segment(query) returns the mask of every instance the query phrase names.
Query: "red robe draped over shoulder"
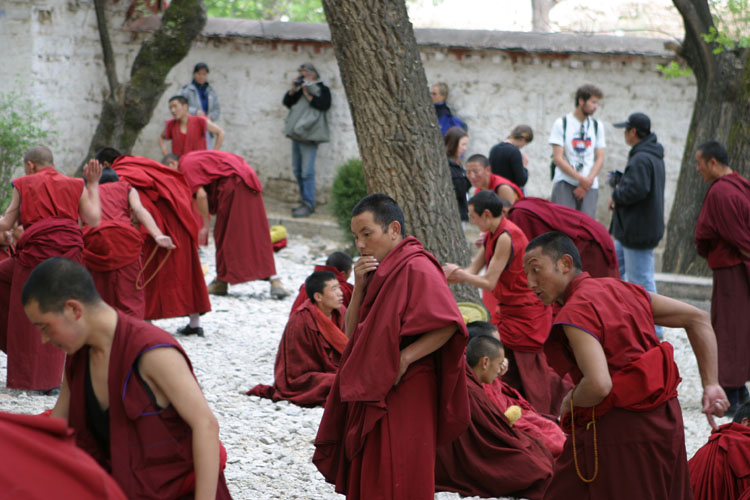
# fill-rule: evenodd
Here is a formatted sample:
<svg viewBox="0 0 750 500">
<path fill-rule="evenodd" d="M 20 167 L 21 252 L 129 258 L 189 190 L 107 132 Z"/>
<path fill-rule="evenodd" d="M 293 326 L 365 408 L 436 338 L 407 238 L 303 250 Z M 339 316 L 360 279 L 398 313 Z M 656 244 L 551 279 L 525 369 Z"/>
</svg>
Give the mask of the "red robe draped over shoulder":
<svg viewBox="0 0 750 500">
<path fill-rule="evenodd" d="M 561 373 L 570 373 L 576 384 L 582 377 L 562 327 L 568 325 L 581 329 L 600 341 L 612 380 L 612 390 L 602 403 L 596 405 L 596 431 L 591 424 L 592 408 L 575 407 L 575 429 L 578 460 L 584 477 L 592 477 L 594 470 L 594 432 L 596 432 L 599 471 L 596 481 L 587 484 L 580 480 L 575 469 L 571 439 L 566 442 L 563 452 L 556 462 L 555 475 L 544 499 L 613 499 L 654 498 L 674 500 L 692 498 L 689 482 L 682 417 L 676 390 L 680 380 L 671 345 L 658 340 L 654 332 L 650 295 L 641 286 L 610 278 L 592 279 L 588 273 L 579 273 L 566 288 L 564 304 L 556 317 L 552 333 L 545 347 L 550 364 Z M 571 420 L 569 412 L 560 424 L 566 432 L 570 432 Z"/>
<path fill-rule="evenodd" d="M 161 248 L 149 237 L 144 240 L 143 252 L 144 260 L 142 281 L 154 277 L 146 286 L 146 320 L 183 316 L 193 313 L 205 313 L 211 308 L 197 248 L 197 237 L 198 229 L 192 216 L 190 190 L 182 174 L 145 157 L 129 156 L 125 155 L 118 158 L 112 166 L 121 179 L 128 182 L 138 191 L 141 202 L 153 217 L 157 225 L 164 234 L 170 236 L 177 248 L 171 251 Z M 163 263 L 163 267 L 157 272 L 157 267 Z M 147 234 L 145 228 L 141 228 L 142 233 Z"/>
<path fill-rule="evenodd" d="M 343 354 L 326 406 L 315 442 L 313 461 L 329 483 L 335 484 L 336 490 L 351 499 L 421 500 L 434 498 L 434 461 L 436 445 L 450 442 L 465 430 L 470 420 L 464 368 L 464 352 L 467 336 L 465 325 L 439 263 L 414 237 L 408 237 L 391 250 L 370 277 L 359 311 L 357 325 Z M 400 350 L 424 333 L 452 325 L 457 325 L 457 331 L 440 349 L 409 366 L 398 385 L 394 386 L 398 373 Z"/>
<path fill-rule="evenodd" d="M 270 231 L 262 196 L 262 186 L 256 174 L 242 157 L 228 152 L 211 150 L 191 152 L 179 158 L 179 167 L 193 193 L 203 186 L 208 196 L 210 214 L 215 214 L 214 237 L 216 246 L 217 279 L 233 284 L 267 278 L 276 274 Z"/>
<path fill-rule="evenodd" d="M 700 448 L 689 461 L 690 481 L 695 500 L 714 500 L 737 499 L 746 490 L 750 487 L 750 427 L 737 423 L 732 422 L 721 426 L 711 434 L 707 444 Z"/>
<path fill-rule="evenodd" d="M 93 456 L 101 465 L 109 470 L 128 498 L 146 498 L 156 500 L 168 500 L 180 498 L 191 491 L 190 486 L 194 487 L 194 473 L 191 429 L 172 406 L 162 409 L 155 405 L 144 384 L 134 373 L 139 357 L 147 351 L 157 348 L 175 348 L 182 354 L 192 372 L 190 360 L 180 345 L 171 335 L 155 326 L 119 312 L 108 367 L 110 449 L 108 453 L 101 449 L 88 427 L 85 405 L 85 377 L 89 362 L 89 348 L 85 346 L 70 357 L 65 369 L 70 393 L 69 424 L 75 431 L 78 446 Z M 217 490 L 216 500 L 231 498 L 225 483 L 222 464 Z"/>
<path fill-rule="evenodd" d="M 518 199 L 526 198 L 521 188 L 514 183 L 508 179 L 499 175 L 495 174 L 490 174 L 489 189 L 495 192 L 498 187 L 502 185 L 507 185 L 511 187 L 514 191 Z M 482 189 L 478 189 L 479 192 Z"/>
<path fill-rule="evenodd" d="M 517 200 L 508 213 L 507 218 L 521 228 L 529 240 L 547 232 L 554 231 L 562 232 L 571 238 L 579 251 L 582 262 L 583 270 L 590 273 L 594 277 L 609 277 L 620 278 L 617 258 L 612 238 L 604 226 L 593 218 L 577 210 L 545 200 L 538 198 L 528 197 L 522 200 Z"/>
<path fill-rule="evenodd" d="M 127 500 L 125 496 L 113 478 L 85 452 L 76 446 L 72 430 L 67 427 L 63 419 L 0 412 L 0 441 L 2 445 L 0 456 L 0 481 L 3 498 L 26 499 L 91 500 Z"/>
<path fill-rule="evenodd" d="M 287 400 L 301 406 L 319 406 L 324 404 L 331 388 L 347 338 L 342 330 L 345 307 L 333 312 L 333 319 L 319 317 L 324 314 L 308 299 L 291 314 L 281 339 L 274 366 L 274 386 L 258 385 L 249 390 L 246 394 L 268 398 L 274 400 Z M 332 335 L 339 337 L 327 340 Z M 315 308 L 321 313 L 316 314 Z"/>
<path fill-rule="evenodd" d="M 436 490 L 456 492 L 464 496 L 497 497 L 510 496 L 526 498 L 530 500 L 541 500 L 552 475 L 554 461 L 552 455 L 541 442 L 515 425 L 511 425 L 503 413 L 488 397 L 476 376 L 467 364 L 465 369 L 471 414 L 471 421 L 467 430 L 451 443 L 438 448 L 435 472 Z"/>
<path fill-rule="evenodd" d="M 353 291 L 353 285 L 347 282 L 343 273 L 333 266 L 321 265 L 316 265 L 314 268 L 314 272 L 321 271 L 327 271 L 331 272 L 336 276 L 343 294 L 343 304 L 346 308 L 349 305 Z M 307 300 L 309 299 L 307 295 L 304 283 L 300 287 L 298 294 L 290 311 L 290 315 L 301 305 Z"/>
<path fill-rule="evenodd" d="M 185 134 L 180 131 L 180 124 L 178 120 L 174 119 L 170 119 L 166 121 L 165 130 L 165 138 L 171 141 L 171 153 L 180 156 L 193 151 L 206 150 L 207 146 L 206 140 L 207 122 L 206 118 L 193 115 L 189 115 L 188 120 L 187 130 Z"/>
</svg>

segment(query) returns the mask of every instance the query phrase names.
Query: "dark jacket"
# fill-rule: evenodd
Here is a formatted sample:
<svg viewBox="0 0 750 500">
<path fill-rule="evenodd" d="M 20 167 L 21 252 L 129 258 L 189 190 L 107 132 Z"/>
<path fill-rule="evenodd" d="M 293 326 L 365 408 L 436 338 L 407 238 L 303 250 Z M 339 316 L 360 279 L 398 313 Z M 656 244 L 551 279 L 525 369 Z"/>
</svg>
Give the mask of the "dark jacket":
<svg viewBox="0 0 750 500">
<path fill-rule="evenodd" d="M 467 193 L 471 187 L 471 184 L 466 175 L 465 169 L 459 164 L 449 158 L 449 165 L 454 189 L 458 206 L 458 209 L 461 221 L 469 221 Z"/>
<path fill-rule="evenodd" d="M 614 190 L 612 195 L 615 205 L 610 231 L 615 238 L 628 248 L 641 249 L 650 249 L 656 247 L 664 234 L 664 195 L 665 181 L 664 150 L 662 145 L 658 143 L 656 135 L 652 133 L 634 145 L 630 151 L 628 162 L 621 180 Z"/>
<path fill-rule="evenodd" d="M 468 131 L 468 126 L 459 118 L 453 115 L 450 109 L 447 105 L 445 101 L 434 105 L 438 119 L 439 126 L 440 126 L 443 137 L 451 127 L 456 126 Z"/>
</svg>

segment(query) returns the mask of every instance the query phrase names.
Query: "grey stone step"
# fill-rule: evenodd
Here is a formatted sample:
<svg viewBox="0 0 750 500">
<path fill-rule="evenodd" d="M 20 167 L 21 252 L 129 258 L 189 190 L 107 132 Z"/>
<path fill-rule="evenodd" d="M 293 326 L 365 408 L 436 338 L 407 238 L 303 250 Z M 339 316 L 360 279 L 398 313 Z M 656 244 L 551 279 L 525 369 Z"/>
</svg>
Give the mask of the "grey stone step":
<svg viewBox="0 0 750 500">
<path fill-rule="evenodd" d="M 712 290 L 712 278 L 666 273 L 655 273 L 655 278 L 657 289 L 660 294 L 679 299 L 688 299 L 696 301 L 710 301 Z"/>
</svg>

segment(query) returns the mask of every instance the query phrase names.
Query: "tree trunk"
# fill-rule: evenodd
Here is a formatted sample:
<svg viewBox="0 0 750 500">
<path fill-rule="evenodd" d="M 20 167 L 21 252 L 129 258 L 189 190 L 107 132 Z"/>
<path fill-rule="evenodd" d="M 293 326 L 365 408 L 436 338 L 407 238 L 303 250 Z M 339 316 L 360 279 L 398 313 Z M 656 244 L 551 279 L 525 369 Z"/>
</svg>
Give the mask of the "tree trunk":
<svg viewBox="0 0 750 500">
<path fill-rule="evenodd" d="M 696 170 L 695 152 L 699 145 L 709 140 L 716 140 L 726 145 L 729 153 L 731 167 L 747 178 L 750 171 L 750 78 L 749 52 L 745 50 L 713 53 L 714 44 L 706 44 L 701 35 L 708 32 L 713 22 L 706 0 L 672 0 L 684 19 L 686 34 L 680 53 L 694 72 L 697 83 L 697 95 L 683 157 L 674 203 L 669 220 L 666 245 L 662 266 L 665 272 L 699 275 L 709 275 L 710 271 L 705 260 L 697 255 L 694 240 L 695 225 L 708 186 Z"/>
<path fill-rule="evenodd" d="M 130 74 L 130 80 L 122 84 L 118 83 L 105 13 L 106 0 L 94 0 L 106 74 L 110 92 L 104 99 L 100 120 L 90 144 L 89 150 L 84 162 L 102 148 L 110 146 L 129 154 L 141 131 L 150 122 L 154 109 L 166 88 L 164 82 L 169 71 L 187 55 L 193 42 L 205 25 L 206 13 L 202 0 L 172 0 L 162 16 L 160 26 L 149 39 L 144 41 L 133 63 Z"/>
<path fill-rule="evenodd" d="M 382 0 L 374 2 L 363 0 L 324 0 L 323 4 L 330 28 L 332 41 L 351 112 L 364 170 L 368 193 L 381 192 L 392 196 L 404 210 L 407 233 L 416 236 L 442 263 L 451 262 L 466 266 L 470 258 L 469 247 L 461 227 L 444 146 L 433 105 L 429 97 L 426 77 L 404 0 Z M 453 287 L 457 300 L 479 301 L 477 290 L 469 286 Z"/>
<path fill-rule="evenodd" d="M 551 30 L 549 20 L 549 11 L 561 0 L 531 0 L 532 6 L 532 32 L 550 32 Z"/>
</svg>

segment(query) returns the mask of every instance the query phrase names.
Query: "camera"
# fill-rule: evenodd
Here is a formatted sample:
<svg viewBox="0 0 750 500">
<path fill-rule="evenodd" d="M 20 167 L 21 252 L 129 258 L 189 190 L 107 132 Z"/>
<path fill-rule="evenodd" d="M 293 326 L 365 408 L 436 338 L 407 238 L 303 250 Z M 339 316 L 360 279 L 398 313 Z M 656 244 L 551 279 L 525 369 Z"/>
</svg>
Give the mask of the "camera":
<svg viewBox="0 0 750 500">
<path fill-rule="evenodd" d="M 576 163 L 575 168 L 577 172 L 583 171 L 582 170 L 585 164 L 578 162 L 580 163 Z"/>
<path fill-rule="evenodd" d="M 299 87 L 303 85 L 305 79 L 304 76 L 300 75 L 295 81 L 295 86 Z"/>
</svg>

